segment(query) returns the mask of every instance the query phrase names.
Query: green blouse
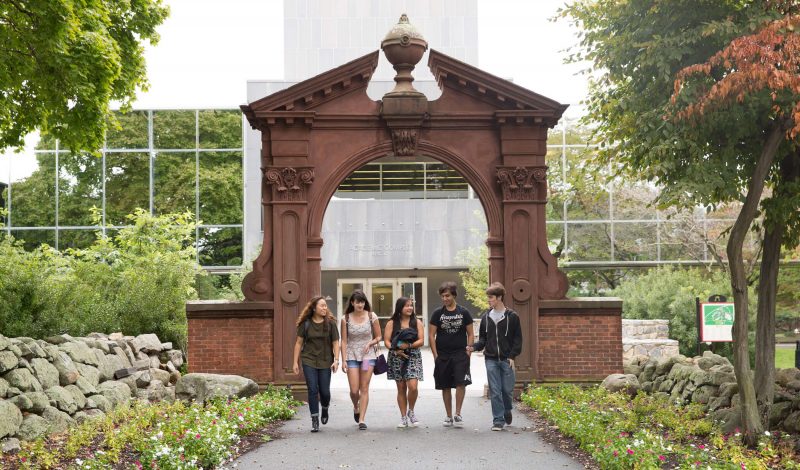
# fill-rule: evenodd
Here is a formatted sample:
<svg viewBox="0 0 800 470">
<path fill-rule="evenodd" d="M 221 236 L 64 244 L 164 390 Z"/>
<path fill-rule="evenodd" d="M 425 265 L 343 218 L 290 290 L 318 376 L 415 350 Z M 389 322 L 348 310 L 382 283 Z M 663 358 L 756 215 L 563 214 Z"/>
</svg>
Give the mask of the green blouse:
<svg viewBox="0 0 800 470">
<path fill-rule="evenodd" d="M 309 319 L 309 327 L 307 333 L 305 327 L 305 322 L 298 325 L 297 332 L 297 337 L 305 337 L 304 342 L 304 346 L 301 353 L 301 360 L 303 364 L 314 368 L 321 369 L 330 368 L 333 363 L 334 358 L 332 348 L 332 343 L 339 340 L 339 335 L 338 330 L 334 321 L 325 321 L 319 324 Z"/>
</svg>

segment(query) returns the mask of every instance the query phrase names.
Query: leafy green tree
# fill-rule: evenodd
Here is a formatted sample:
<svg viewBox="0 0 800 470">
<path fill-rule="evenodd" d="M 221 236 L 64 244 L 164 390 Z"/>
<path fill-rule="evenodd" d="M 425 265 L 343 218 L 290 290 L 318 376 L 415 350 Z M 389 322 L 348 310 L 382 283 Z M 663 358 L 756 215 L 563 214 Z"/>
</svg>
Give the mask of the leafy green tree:
<svg viewBox="0 0 800 470">
<path fill-rule="evenodd" d="M 158 0 L 115 1 L 111 0 L 44 0 L 22 1 L 13 0 L 0 3 L 0 61 L 3 65 L 0 77 L 0 148 L 21 147 L 25 136 L 37 128 L 56 136 L 70 149 L 93 151 L 101 147 L 109 110 L 109 101 L 116 100 L 127 106 L 134 99 L 137 88 L 145 89 L 147 85 L 143 43 L 155 44 L 158 40 L 156 29 L 166 18 L 169 10 Z"/>
<path fill-rule="evenodd" d="M 662 189 L 657 200 L 658 204 L 688 207 L 698 204 L 713 206 L 742 199 L 744 204 L 728 240 L 727 251 L 737 318 L 734 326 L 736 374 L 742 400 L 742 413 L 746 440 L 752 445 L 763 427 L 759 419 L 754 386 L 749 371 L 747 282 L 742 254 L 743 241 L 758 210 L 764 184 L 771 186 L 773 196 L 760 205 L 765 217 L 764 260 L 760 277 L 759 322 L 766 321 L 763 332 L 759 326 L 756 367 L 757 382 L 761 384 L 774 373 L 774 365 L 765 356 L 773 354 L 763 333 L 769 331 L 770 315 L 774 320 L 774 283 L 780 246 L 789 240 L 776 234 L 775 226 L 796 227 L 797 207 L 795 199 L 783 197 L 794 184 L 791 172 L 781 168 L 795 165 L 794 136 L 785 132 L 797 97 L 796 88 L 783 89 L 780 81 L 772 82 L 769 70 L 794 65 L 793 59 L 776 62 L 763 50 L 751 47 L 749 57 L 734 52 L 744 52 L 737 41 L 767 44 L 754 34 L 770 22 L 790 14 L 795 2 L 719 0 L 635 0 L 627 2 L 603 0 L 594 2 L 581 1 L 571 4 L 562 12 L 581 27 L 581 47 L 570 59 L 591 61 L 593 76 L 588 101 L 588 120 L 596 123 L 599 139 L 610 144 L 599 151 L 599 161 L 609 164 L 616 174 L 634 175 L 658 183 Z M 750 80 L 761 84 L 751 87 L 734 85 L 738 71 L 754 51 L 765 68 L 748 76 Z M 767 408 L 771 401 L 771 385 L 760 396 Z M 777 35 L 789 41 L 796 34 L 787 28 Z M 712 96 L 720 88 L 736 89 L 733 94 Z M 780 50 L 786 49 L 780 41 L 773 43 Z M 796 68 L 787 73 L 797 75 Z M 771 335 L 774 342 L 774 321 Z"/>
</svg>

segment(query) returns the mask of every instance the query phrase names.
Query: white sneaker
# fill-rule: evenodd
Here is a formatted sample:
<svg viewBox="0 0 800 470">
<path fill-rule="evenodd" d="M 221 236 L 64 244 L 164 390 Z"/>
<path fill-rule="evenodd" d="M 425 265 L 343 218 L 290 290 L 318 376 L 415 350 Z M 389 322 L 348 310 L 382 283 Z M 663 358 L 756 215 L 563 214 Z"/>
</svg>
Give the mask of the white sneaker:
<svg viewBox="0 0 800 470">
<path fill-rule="evenodd" d="M 456 427 L 463 427 L 463 420 L 461 416 L 460 415 L 456 415 L 453 419 L 453 425 Z"/>
<path fill-rule="evenodd" d="M 449 417 L 446 417 L 443 422 L 443 426 L 448 427 L 449 427 L 453 426 L 454 422 L 453 418 Z"/>
<path fill-rule="evenodd" d="M 406 428 L 410 425 L 408 423 L 408 419 L 405 415 L 401 418 L 401 422 L 397 425 L 397 428 Z"/>
<path fill-rule="evenodd" d="M 494 424 L 491 429 L 493 431 L 502 431 L 503 429 L 503 425 L 499 424 Z"/>
<path fill-rule="evenodd" d="M 409 408 L 407 415 L 407 420 L 409 425 L 415 427 L 418 425 L 419 421 L 416 417 L 414 411 L 410 409 Z"/>
</svg>

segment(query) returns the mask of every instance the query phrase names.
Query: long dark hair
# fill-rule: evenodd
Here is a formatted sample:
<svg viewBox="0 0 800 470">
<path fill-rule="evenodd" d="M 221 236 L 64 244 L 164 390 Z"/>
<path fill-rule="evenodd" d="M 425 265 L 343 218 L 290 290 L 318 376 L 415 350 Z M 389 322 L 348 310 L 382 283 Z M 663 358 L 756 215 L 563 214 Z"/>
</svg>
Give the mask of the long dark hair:
<svg viewBox="0 0 800 470">
<path fill-rule="evenodd" d="M 401 297 L 396 300 L 395 307 L 393 314 L 390 319 L 393 323 L 393 332 L 399 331 L 399 327 L 402 315 L 402 311 L 404 307 L 407 302 L 412 301 L 412 299 L 407 297 Z M 415 312 L 412 312 L 411 317 L 409 321 L 409 328 L 416 328 L 416 323 L 417 321 Z"/>
<path fill-rule="evenodd" d="M 297 317 L 296 324 L 298 326 L 304 322 L 312 317 L 320 300 L 326 299 L 324 296 L 314 296 L 306 305 Z M 334 319 L 329 311 L 323 326 L 324 331 L 327 331 L 327 324 Z"/>
<path fill-rule="evenodd" d="M 356 300 L 365 302 L 365 310 L 369 312 L 372 311 L 370 303 L 365 294 L 362 290 L 356 289 L 351 294 L 348 300 L 347 306 L 345 311 L 345 315 L 348 315 L 355 310 L 354 309 L 353 302 Z"/>
</svg>

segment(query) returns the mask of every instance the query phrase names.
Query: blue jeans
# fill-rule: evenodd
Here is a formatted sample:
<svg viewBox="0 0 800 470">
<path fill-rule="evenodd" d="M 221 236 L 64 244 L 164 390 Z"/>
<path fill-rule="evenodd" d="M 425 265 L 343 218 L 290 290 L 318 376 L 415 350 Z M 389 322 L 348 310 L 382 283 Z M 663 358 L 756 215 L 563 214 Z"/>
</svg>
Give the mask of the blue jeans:
<svg viewBox="0 0 800 470">
<path fill-rule="evenodd" d="M 305 377 L 308 390 L 308 400 L 311 416 L 318 416 L 320 402 L 325 409 L 329 406 L 331 398 L 330 387 L 332 373 L 330 368 L 319 369 L 303 364 L 303 372 Z"/>
<path fill-rule="evenodd" d="M 503 426 L 505 425 L 504 413 L 512 411 L 513 388 L 515 383 L 515 373 L 507 360 L 501 360 L 486 357 L 485 360 L 489 390 L 493 419 L 493 424 Z"/>
</svg>

